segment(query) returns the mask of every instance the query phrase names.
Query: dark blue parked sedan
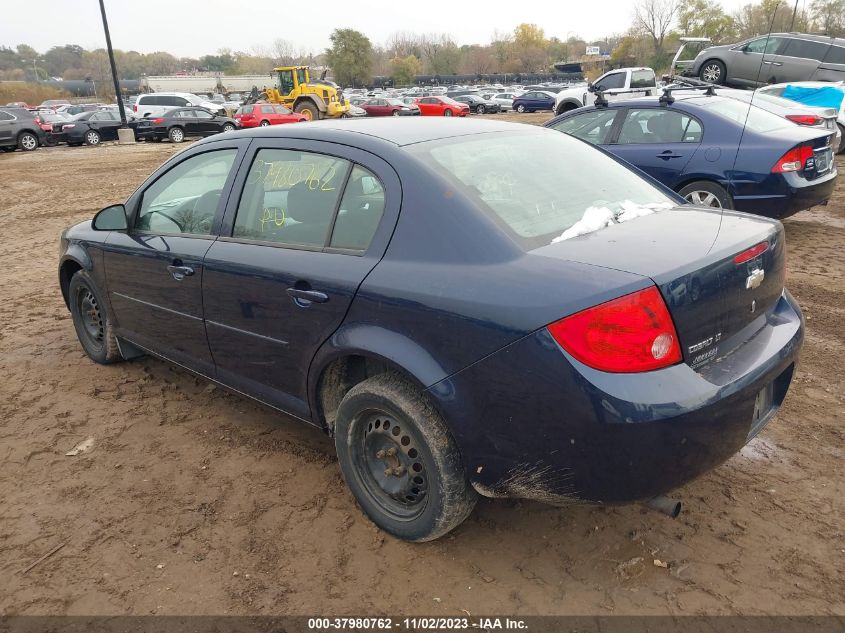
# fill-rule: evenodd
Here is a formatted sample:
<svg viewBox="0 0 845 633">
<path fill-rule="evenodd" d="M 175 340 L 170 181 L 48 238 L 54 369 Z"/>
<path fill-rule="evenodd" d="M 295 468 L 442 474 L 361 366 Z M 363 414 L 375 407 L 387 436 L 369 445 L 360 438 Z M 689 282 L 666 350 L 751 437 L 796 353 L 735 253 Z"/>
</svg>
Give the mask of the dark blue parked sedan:
<svg viewBox="0 0 845 633">
<path fill-rule="evenodd" d="M 529 112 L 533 112 L 539 110 L 548 110 L 553 111 L 555 106 L 555 95 L 549 92 L 539 91 L 530 91 L 518 96 L 513 99 L 512 106 L 513 110 L 520 113 Z"/>
<path fill-rule="evenodd" d="M 831 145 L 834 137 L 830 130 L 802 127 L 762 109 L 729 98 L 677 92 L 671 104 L 654 97 L 611 102 L 608 106 L 579 108 L 554 118 L 544 125 L 593 143 L 634 165 L 696 205 L 740 210 L 775 218 L 784 218 L 806 208 L 827 202 L 833 190 L 837 173 Z"/>
<path fill-rule="evenodd" d="M 733 455 L 771 419 L 787 393 L 803 338 L 802 313 L 784 288 L 784 231 L 779 221 L 685 206 L 682 199 L 580 140 L 541 128 L 494 121 L 408 120 L 332 121 L 230 133 L 198 142 L 160 166 L 128 199 L 65 231 L 60 244 L 59 282 L 82 347 L 93 360 L 104 364 L 151 353 L 333 434 L 341 471 L 356 500 L 374 523 L 402 539 L 433 540 L 461 523 L 473 509 L 477 494 L 531 498 L 556 503 L 584 500 L 607 503 L 649 499 L 692 479 Z"/>
</svg>

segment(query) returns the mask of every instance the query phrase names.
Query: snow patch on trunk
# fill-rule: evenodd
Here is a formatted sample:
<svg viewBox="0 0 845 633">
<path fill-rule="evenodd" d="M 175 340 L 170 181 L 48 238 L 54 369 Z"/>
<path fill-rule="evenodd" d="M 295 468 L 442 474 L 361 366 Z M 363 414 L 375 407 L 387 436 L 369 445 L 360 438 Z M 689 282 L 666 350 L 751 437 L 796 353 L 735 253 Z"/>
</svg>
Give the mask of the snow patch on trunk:
<svg viewBox="0 0 845 633">
<path fill-rule="evenodd" d="M 622 223 L 663 210 L 672 208 L 674 205 L 668 202 L 640 204 L 628 200 L 624 200 L 620 205 L 620 209 L 614 213 L 607 206 L 599 207 L 592 206 L 587 208 L 582 218 L 559 236 L 554 238 L 551 243 L 555 243 L 596 231 L 616 223 Z"/>
</svg>

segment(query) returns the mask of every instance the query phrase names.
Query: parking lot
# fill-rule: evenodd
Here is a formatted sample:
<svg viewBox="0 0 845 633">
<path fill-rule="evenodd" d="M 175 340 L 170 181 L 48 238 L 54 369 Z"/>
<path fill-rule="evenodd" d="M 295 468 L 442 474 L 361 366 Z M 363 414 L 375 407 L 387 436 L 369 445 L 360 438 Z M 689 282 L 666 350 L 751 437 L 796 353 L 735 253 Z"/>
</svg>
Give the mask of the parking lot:
<svg viewBox="0 0 845 633">
<path fill-rule="evenodd" d="M 79 346 L 55 278 L 60 230 L 125 197 L 159 164 L 183 146 L 163 144 L 46 149 L 0 156 L 4 190 L 0 198 L 0 320 L 0 458 L 5 466 L 0 471 L 0 612 L 68 614 L 314 614 L 452 614 L 504 612 L 518 614 L 845 614 L 845 344 L 845 181 L 841 178 L 830 206 L 805 211 L 785 221 L 788 252 L 787 285 L 804 310 L 808 328 L 801 365 L 783 409 L 769 427 L 729 462 L 675 493 L 686 505 L 677 521 L 635 506 L 555 508 L 531 502 L 482 499 L 468 521 L 442 540 L 416 546 L 387 537 L 364 518 L 341 480 L 331 440 L 309 428 L 149 357 L 106 367 L 90 362 Z M 539 123 L 549 115 L 493 115 L 497 117 Z M 90 447 L 74 457 L 65 454 L 90 437 Z M 60 548 L 24 574 L 23 570 L 62 544 Z"/>
</svg>

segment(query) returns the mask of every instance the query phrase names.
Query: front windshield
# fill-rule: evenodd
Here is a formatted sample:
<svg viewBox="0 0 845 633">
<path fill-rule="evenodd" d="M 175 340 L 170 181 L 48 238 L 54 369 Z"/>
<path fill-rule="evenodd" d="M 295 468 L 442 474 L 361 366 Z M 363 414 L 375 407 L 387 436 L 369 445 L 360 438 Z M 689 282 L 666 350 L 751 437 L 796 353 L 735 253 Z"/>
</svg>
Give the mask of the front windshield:
<svg viewBox="0 0 845 633">
<path fill-rule="evenodd" d="M 409 146 L 408 150 L 434 169 L 453 186 L 470 198 L 526 251 L 547 245 L 582 219 L 590 208 L 606 209 L 611 216 L 627 211 L 632 205 L 673 207 L 677 202 L 657 187 L 604 153 L 573 137 L 548 130 L 526 132 L 498 133 L 431 141 Z"/>
</svg>

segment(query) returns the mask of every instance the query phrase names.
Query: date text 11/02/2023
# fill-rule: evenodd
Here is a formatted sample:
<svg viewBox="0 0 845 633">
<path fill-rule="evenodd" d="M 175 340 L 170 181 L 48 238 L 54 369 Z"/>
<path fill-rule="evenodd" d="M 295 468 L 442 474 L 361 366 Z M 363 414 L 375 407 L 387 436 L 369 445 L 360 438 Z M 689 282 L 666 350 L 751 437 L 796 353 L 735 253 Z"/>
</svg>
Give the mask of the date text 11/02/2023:
<svg viewBox="0 0 845 633">
<path fill-rule="evenodd" d="M 308 629 L 315 631 L 348 630 L 409 630 L 413 631 L 424 630 L 440 631 L 473 629 L 480 630 L 527 630 L 528 626 L 524 620 L 515 618 L 485 617 L 472 618 L 468 617 L 407 617 L 399 619 L 387 617 L 370 618 L 364 617 L 338 617 L 334 618 L 308 618 Z"/>
</svg>

